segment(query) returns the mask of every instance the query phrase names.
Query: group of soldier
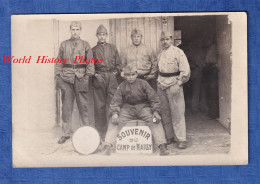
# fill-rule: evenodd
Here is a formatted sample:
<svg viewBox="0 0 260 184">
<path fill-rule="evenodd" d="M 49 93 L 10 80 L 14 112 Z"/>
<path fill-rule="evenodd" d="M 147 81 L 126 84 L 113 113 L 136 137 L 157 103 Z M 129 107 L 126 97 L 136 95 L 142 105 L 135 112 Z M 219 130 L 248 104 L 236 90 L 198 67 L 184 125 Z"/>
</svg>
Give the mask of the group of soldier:
<svg viewBox="0 0 260 184">
<path fill-rule="evenodd" d="M 96 46 L 91 48 L 88 42 L 80 39 L 81 26 L 81 22 L 73 21 L 70 26 L 71 38 L 61 43 L 59 50 L 58 58 L 69 58 L 66 64 L 58 63 L 55 66 L 56 85 L 62 91 L 62 126 L 63 134 L 57 143 L 61 144 L 70 139 L 71 133 L 71 124 L 74 98 L 76 100 L 83 125 L 89 125 L 95 127 L 99 132 L 104 146 L 102 147 L 105 154 L 109 155 L 113 146 L 113 143 L 120 129 L 127 121 L 137 119 L 145 121 L 146 125 L 150 127 L 154 139 L 160 150 L 160 155 L 169 155 L 167 145 L 177 142 L 177 149 L 187 149 L 185 117 L 185 104 L 183 90 L 183 84 L 189 80 L 190 74 L 190 67 L 187 59 L 183 51 L 173 45 L 173 35 L 166 31 L 161 33 L 161 38 L 162 50 L 157 56 L 152 48 L 142 43 L 143 36 L 141 31 L 137 29 L 132 30 L 131 34 L 132 44 L 123 51 L 120 55 L 115 45 L 107 43 L 108 30 L 101 24 L 97 29 L 96 34 L 98 41 Z M 89 111 L 90 105 L 89 84 L 91 78 L 94 91 L 95 122 L 89 122 Z M 82 56 L 85 58 L 102 58 L 102 63 L 74 63 L 75 57 Z M 118 84 L 118 77 L 120 76 L 125 79 L 121 84 Z"/>
</svg>

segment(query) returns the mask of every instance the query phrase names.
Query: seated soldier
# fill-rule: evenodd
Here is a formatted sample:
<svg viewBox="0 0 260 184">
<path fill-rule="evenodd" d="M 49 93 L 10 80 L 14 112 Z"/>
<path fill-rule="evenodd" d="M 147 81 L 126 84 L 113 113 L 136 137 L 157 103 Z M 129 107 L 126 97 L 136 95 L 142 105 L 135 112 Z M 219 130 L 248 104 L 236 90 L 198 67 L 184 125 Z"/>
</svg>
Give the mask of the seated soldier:
<svg viewBox="0 0 260 184">
<path fill-rule="evenodd" d="M 160 104 L 159 99 L 153 88 L 149 85 L 147 81 L 137 78 L 137 70 L 135 67 L 127 66 L 123 69 L 123 75 L 126 80 L 121 83 L 117 89 L 110 105 L 109 113 L 111 117 L 112 116 L 109 122 L 107 132 L 105 138 L 104 154 L 110 155 L 111 149 L 113 144 L 120 129 L 124 126 L 127 121 L 139 119 L 145 121 L 147 126 L 150 128 L 156 144 L 159 145 L 160 153 L 161 156 L 170 154 L 167 150 L 166 141 L 164 131 L 161 122 L 161 118 L 159 114 L 160 110 Z M 156 119 L 158 121 L 152 121 Z"/>
</svg>

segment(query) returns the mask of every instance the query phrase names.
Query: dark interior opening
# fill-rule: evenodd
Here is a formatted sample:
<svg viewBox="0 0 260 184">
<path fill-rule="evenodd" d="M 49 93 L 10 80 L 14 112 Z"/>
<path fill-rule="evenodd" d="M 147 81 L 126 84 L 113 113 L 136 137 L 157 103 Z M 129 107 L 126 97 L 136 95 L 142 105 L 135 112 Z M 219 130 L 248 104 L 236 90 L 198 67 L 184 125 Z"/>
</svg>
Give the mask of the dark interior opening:
<svg viewBox="0 0 260 184">
<path fill-rule="evenodd" d="M 219 103 L 218 80 L 217 58 L 217 54 L 216 23 L 216 16 L 188 16 L 184 17 L 175 17 L 175 23 L 174 21 L 175 30 L 181 30 L 181 44 L 177 46 L 182 49 L 185 53 L 187 57 L 190 64 L 191 70 L 191 76 L 189 81 L 184 84 L 184 90 L 186 106 L 186 112 L 188 113 L 197 114 L 201 112 L 203 113 L 207 113 L 209 117 L 214 119 L 219 117 Z"/>
</svg>

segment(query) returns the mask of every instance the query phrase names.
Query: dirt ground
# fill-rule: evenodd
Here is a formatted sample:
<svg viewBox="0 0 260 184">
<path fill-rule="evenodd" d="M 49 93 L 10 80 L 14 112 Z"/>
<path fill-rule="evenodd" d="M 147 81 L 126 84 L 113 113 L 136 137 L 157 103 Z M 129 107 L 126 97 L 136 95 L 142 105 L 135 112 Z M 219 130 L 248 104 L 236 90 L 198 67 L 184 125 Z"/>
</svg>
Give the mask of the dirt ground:
<svg viewBox="0 0 260 184">
<path fill-rule="evenodd" d="M 215 120 L 211 120 L 204 114 L 190 115 L 192 114 L 186 114 L 187 134 L 188 148 L 183 150 L 176 149 L 177 144 L 172 144 L 168 146 L 168 150 L 170 151 L 170 155 L 204 155 L 211 154 L 228 153 L 230 148 L 230 135 L 226 129 L 219 123 Z M 30 143 L 31 145 L 29 149 L 33 152 L 42 155 L 63 156 L 74 155 L 80 155 L 74 149 L 71 141 L 68 141 L 62 145 L 56 144 L 61 135 L 61 126 L 57 126 L 53 127 L 51 131 L 40 132 L 36 132 L 32 135 Z M 158 149 L 153 148 L 156 149 L 152 155 L 158 155 L 159 153 Z M 102 152 L 98 151 L 94 154 L 102 154 Z M 113 152 L 112 154 L 117 155 L 119 154 Z"/>
</svg>

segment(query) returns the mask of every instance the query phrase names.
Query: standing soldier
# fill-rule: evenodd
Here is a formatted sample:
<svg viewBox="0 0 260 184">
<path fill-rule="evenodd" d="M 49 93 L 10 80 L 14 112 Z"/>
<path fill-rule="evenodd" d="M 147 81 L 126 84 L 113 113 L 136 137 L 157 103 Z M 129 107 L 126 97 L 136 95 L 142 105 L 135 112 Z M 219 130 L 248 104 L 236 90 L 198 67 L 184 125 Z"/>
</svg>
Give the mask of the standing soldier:
<svg viewBox="0 0 260 184">
<path fill-rule="evenodd" d="M 121 63 L 118 52 L 116 46 L 113 45 L 106 42 L 107 34 L 107 29 L 101 24 L 98 28 L 96 34 L 98 41 L 97 45 L 92 49 L 94 58 L 104 60 L 101 62 L 95 63 L 95 68 L 96 74 L 93 82 L 94 88 L 95 115 L 95 122 L 96 127 L 100 133 L 103 140 L 107 129 L 108 115 L 108 108 L 110 104 L 112 98 L 116 90 L 118 85 L 116 76 L 120 73 Z"/>
<path fill-rule="evenodd" d="M 145 79 L 156 91 L 156 83 L 155 79 L 156 79 L 157 66 L 157 62 L 155 53 L 153 49 L 147 46 L 142 43 L 142 34 L 141 30 L 135 29 L 131 32 L 132 45 L 127 48 L 126 48 L 122 54 L 122 63 L 123 67 L 128 65 L 136 67 L 138 72 L 138 78 Z"/>
<path fill-rule="evenodd" d="M 89 125 L 89 114 L 88 110 L 89 104 L 89 93 L 88 95 L 89 87 L 89 77 L 94 75 L 94 63 L 80 64 L 80 60 L 75 60 L 76 56 L 81 56 L 85 59 L 87 58 L 89 59 L 93 57 L 92 51 L 90 46 L 88 42 L 80 39 L 81 23 L 77 21 L 73 21 L 70 26 L 71 38 L 61 43 L 59 50 L 58 59 L 68 59 L 64 65 L 65 62 L 61 63 L 55 65 L 55 70 L 56 86 L 61 89 L 62 95 L 62 118 L 63 122 L 62 125 L 63 135 L 58 142 L 60 145 L 70 138 L 71 134 L 71 123 L 74 100 L 76 96 L 76 100 L 82 121 L 84 125 Z"/>
<path fill-rule="evenodd" d="M 161 41 L 163 48 L 162 52 L 158 56 L 159 75 L 158 78 L 158 93 L 161 103 L 161 110 L 162 118 L 168 144 L 172 143 L 174 140 L 178 141 L 178 149 L 185 149 L 187 146 L 186 137 L 185 112 L 185 104 L 183 90 L 183 84 L 189 80 L 190 74 L 190 67 L 187 58 L 182 50 L 172 45 L 172 35 L 168 32 L 162 32 L 161 37 Z"/>
</svg>

